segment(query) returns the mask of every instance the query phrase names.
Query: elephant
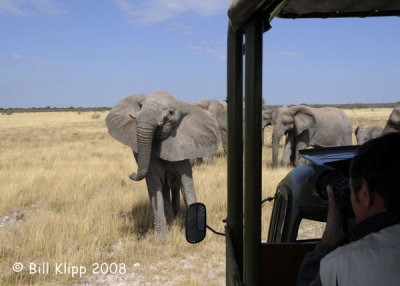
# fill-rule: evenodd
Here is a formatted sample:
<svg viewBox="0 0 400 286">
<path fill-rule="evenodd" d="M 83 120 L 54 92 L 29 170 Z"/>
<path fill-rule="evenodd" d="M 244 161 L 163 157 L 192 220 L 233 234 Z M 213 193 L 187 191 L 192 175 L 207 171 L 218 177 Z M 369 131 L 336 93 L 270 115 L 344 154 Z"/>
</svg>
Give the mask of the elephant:
<svg viewBox="0 0 400 286">
<path fill-rule="evenodd" d="M 278 151 L 280 138 L 285 134 L 286 138 L 282 160 L 282 166 L 287 167 L 288 161 L 295 166 L 299 165 L 299 150 L 309 147 L 329 147 L 347 145 L 352 145 L 352 126 L 350 121 L 343 110 L 331 107 L 315 108 L 303 105 L 288 107 L 282 107 L 275 110 L 272 114 L 272 124 L 273 128 L 272 141 L 272 167 L 276 168 L 278 165 Z"/>
<path fill-rule="evenodd" d="M 383 130 L 382 135 L 387 133 L 394 132 L 400 132 L 400 107 L 394 107 L 389 117 Z"/>
<path fill-rule="evenodd" d="M 268 109 L 265 105 L 262 108 L 262 127 L 261 125 L 262 131 L 262 145 L 264 145 L 264 131 L 265 127 L 273 125 L 272 124 L 272 119 L 273 111 L 272 109 Z"/>
<path fill-rule="evenodd" d="M 361 145 L 370 140 L 381 136 L 384 127 L 382 126 L 375 125 L 373 126 L 366 126 L 368 127 L 359 126 L 358 125 L 354 132 L 357 142 L 358 145 Z"/>
<path fill-rule="evenodd" d="M 224 152 L 227 153 L 227 105 L 226 101 L 222 101 L 214 99 L 204 99 L 196 102 L 194 104 L 207 111 L 211 113 L 216 119 L 218 123 L 220 135 L 221 135 L 222 144 Z M 265 104 L 262 109 L 262 144 L 264 144 L 264 128 L 271 125 L 272 119 L 272 114 L 273 110 L 269 109 L 268 110 Z M 210 165 L 213 161 L 213 154 L 208 159 L 207 163 Z M 195 162 L 202 162 L 202 158 L 197 158 Z M 244 114 L 244 107 L 243 109 L 243 116 Z"/>
<path fill-rule="evenodd" d="M 227 150 L 227 105 L 226 101 L 223 101 L 215 99 L 205 99 L 194 102 L 194 104 L 202 109 L 207 111 L 212 114 L 212 116 L 216 119 L 218 123 L 218 127 L 220 135 L 222 142 L 223 149 L 226 154 Z M 213 163 L 213 155 L 210 155 L 208 158 L 207 164 L 210 165 Z M 202 160 L 201 158 L 197 158 L 197 162 L 201 162 Z"/>
<path fill-rule="evenodd" d="M 268 126 L 270 126 L 272 125 L 272 121 L 273 111 L 272 109 L 268 109 L 264 107 L 263 106 L 262 115 L 262 129 L 263 129 Z"/>
<path fill-rule="evenodd" d="M 170 203 L 170 191 L 172 195 L 173 210 L 175 214 L 179 209 L 179 190 L 181 190 L 186 207 L 197 201 L 192 174 L 192 167 L 188 159 L 208 156 L 216 151 L 221 141 L 216 120 L 206 112 L 194 105 L 177 100 L 164 90 L 147 95 L 143 94 L 131 95 L 119 101 L 106 117 L 106 124 L 110 135 L 117 140 L 131 148 L 138 166 L 137 173 L 131 173 L 130 178 L 135 181 L 146 180 L 147 187 L 154 218 L 155 237 L 163 241 L 168 240 L 168 228 L 165 210 Z"/>
</svg>

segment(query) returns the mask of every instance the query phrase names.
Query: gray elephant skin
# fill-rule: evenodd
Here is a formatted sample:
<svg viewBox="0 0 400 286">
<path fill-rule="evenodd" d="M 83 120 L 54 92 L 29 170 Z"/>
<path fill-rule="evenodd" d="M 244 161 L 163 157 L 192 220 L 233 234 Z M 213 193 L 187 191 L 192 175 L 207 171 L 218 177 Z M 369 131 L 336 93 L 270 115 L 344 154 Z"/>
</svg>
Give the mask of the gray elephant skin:
<svg viewBox="0 0 400 286">
<path fill-rule="evenodd" d="M 106 118 L 107 129 L 111 136 L 132 149 L 138 166 L 137 173 L 133 173 L 130 177 L 134 182 L 145 178 L 151 205 L 153 212 L 156 239 L 164 240 L 168 239 L 168 229 L 165 210 L 171 205 L 170 193 L 172 195 L 172 207 L 175 214 L 179 209 L 179 190 L 181 190 L 186 207 L 193 203 L 197 202 L 196 194 L 192 174 L 192 167 L 189 160 L 199 157 L 205 157 L 215 152 L 220 143 L 220 139 L 217 121 L 206 112 L 191 104 L 176 100 L 168 92 L 157 92 L 147 95 L 140 94 L 130 96 L 121 100 L 109 113 Z"/>
<path fill-rule="evenodd" d="M 215 99 L 205 99 L 194 102 L 194 104 L 202 109 L 207 111 L 211 113 L 214 117 L 217 120 L 223 148 L 225 153 L 227 153 L 227 105 L 226 101 L 223 101 Z M 264 105 L 262 109 L 262 144 L 264 144 L 264 128 L 271 125 L 272 121 L 272 116 L 273 110 L 269 109 Z M 211 155 L 208 159 L 207 163 L 210 165 L 213 161 L 213 156 Z M 201 162 L 203 160 L 197 160 L 197 162 Z M 201 159 L 200 157 L 196 159 Z M 244 108 L 243 113 L 244 115 Z"/>
<path fill-rule="evenodd" d="M 296 166 L 299 164 L 299 150 L 309 147 L 329 147 L 347 145 L 352 145 L 352 126 L 350 121 L 343 110 L 334 107 L 314 108 L 302 105 L 288 107 L 282 107 L 275 110 L 272 114 L 272 124 L 273 128 L 272 141 L 272 167 L 278 167 L 278 159 L 279 141 L 282 136 L 286 135 L 285 145 L 282 160 L 282 166 L 286 167 L 289 162 Z"/>
<path fill-rule="evenodd" d="M 204 99 L 195 102 L 193 104 L 204 110 L 208 111 L 216 120 L 218 124 L 218 128 L 222 142 L 222 144 L 225 154 L 227 151 L 227 102 L 215 99 Z M 212 164 L 213 160 L 213 155 L 208 157 L 208 165 Z"/>
<path fill-rule="evenodd" d="M 395 107 L 392 111 L 382 133 L 383 134 L 389 133 L 392 132 L 400 132 L 400 107 Z"/>
<path fill-rule="evenodd" d="M 264 105 L 262 108 L 262 127 L 261 125 L 262 130 L 261 134 L 262 138 L 262 145 L 264 145 L 264 134 L 265 128 L 272 125 L 272 118 L 274 110 L 266 108 L 268 107 Z"/>
<path fill-rule="evenodd" d="M 269 109 L 265 106 L 263 106 L 262 111 L 262 129 L 263 129 L 268 126 L 271 126 L 272 124 L 272 118 L 274 110 L 270 109 Z"/>
<path fill-rule="evenodd" d="M 382 126 L 375 125 L 371 126 L 367 126 L 365 127 L 361 126 L 357 126 L 357 127 L 354 132 L 357 142 L 358 145 L 361 145 L 370 140 L 381 136 L 384 127 Z"/>
</svg>

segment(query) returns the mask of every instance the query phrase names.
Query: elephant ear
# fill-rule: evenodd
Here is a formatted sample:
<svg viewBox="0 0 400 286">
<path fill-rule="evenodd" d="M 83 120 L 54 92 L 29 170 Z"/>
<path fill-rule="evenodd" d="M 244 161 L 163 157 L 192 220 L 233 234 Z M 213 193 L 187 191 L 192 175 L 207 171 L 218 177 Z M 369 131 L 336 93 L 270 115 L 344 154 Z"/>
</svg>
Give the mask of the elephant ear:
<svg viewBox="0 0 400 286">
<path fill-rule="evenodd" d="M 139 94 L 137 95 L 132 95 L 121 100 L 117 104 L 109 113 L 106 118 L 106 123 L 108 130 L 109 134 L 114 138 L 124 144 L 132 148 L 134 152 L 137 152 L 136 120 L 133 119 L 132 116 L 134 117 L 140 109 L 142 103 L 147 95 Z"/>
<path fill-rule="evenodd" d="M 316 123 L 316 119 L 315 116 L 310 108 L 306 106 L 300 106 L 302 105 L 298 106 L 292 107 L 293 111 L 295 130 L 296 128 L 296 135 L 298 135 L 305 131 L 305 130 L 310 129 L 314 127 Z"/>
<path fill-rule="evenodd" d="M 269 109 L 263 109 L 262 114 L 262 127 L 264 127 L 272 125 L 273 110 Z"/>
<path fill-rule="evenodd" d="M 162 159 L 170 161 L 179 161 L 187 159 L 193 159 L 202 157 L 206 157 L 216 152 L 221 140 L 216 119 L 208 112 L 194 105 L 183 102 L 179 102 L 182 112 L 182 117 L 179 123 L 169 136 L 155 146 L 155 153 Z"/>
</svg>

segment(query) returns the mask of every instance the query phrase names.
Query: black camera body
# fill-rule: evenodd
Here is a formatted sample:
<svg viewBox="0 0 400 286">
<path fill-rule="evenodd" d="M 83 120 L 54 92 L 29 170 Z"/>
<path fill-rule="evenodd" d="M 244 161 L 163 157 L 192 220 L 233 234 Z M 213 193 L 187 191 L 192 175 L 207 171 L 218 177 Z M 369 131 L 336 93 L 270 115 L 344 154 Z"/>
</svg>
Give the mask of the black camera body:
<svg viewBox="0 0 400 286">
<path fill-rule="evenodd" d="M 350 182 L 349 176 L 344 174 L 336 169 L 330 169 L 332 170 L 327 170 L 319 176 L 316 185 L 316 190 L 319 195 L 324 199 L 328 199 L 327 190 L 328 185 L 332 187 L 333 193 L 335 197 L 336 204 L 339 209 L 345 216 L 353 218 L 355 217 L 354 212 L 351 205 L 349 184 Z"/>
<path fill-rule="evenodd" d="M 278 184 L 273 208 L 271 216 L 268 237 L 268 242 L 295 242 L 301 220 L 304 219 L 325 222 L 327 217 L 328 205 L 326 186 L 329 185 L 332 187 L 338 207 L 349 217 L 354 216 L 350 203 L 349 174 L 348 172 L 351 160 L 355 154 L 356 146 L 346 146 L 342 147 L 336 147 L 300 150 L 300 155 L 308 161 L 308 162 L 294 169 Z"/>
</svg>

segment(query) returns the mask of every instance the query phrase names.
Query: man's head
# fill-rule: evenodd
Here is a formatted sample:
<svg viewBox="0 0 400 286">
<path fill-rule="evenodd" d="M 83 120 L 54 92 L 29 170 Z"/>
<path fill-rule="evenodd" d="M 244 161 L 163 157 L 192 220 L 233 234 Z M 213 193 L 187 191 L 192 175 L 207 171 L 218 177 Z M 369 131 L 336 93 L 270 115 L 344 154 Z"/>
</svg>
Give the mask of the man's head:
<svg viewBox="0 0 400 286">
<path fill-rule="evenodd" d="M 350 176 L 352 184 L 352 203 L 357 219 L 360 221 L 370 216 L 386 210 L 400 214 L 400 133 L 391 133 L 369 141 L 359 147 L 350 167 Z"/>
</svg>

